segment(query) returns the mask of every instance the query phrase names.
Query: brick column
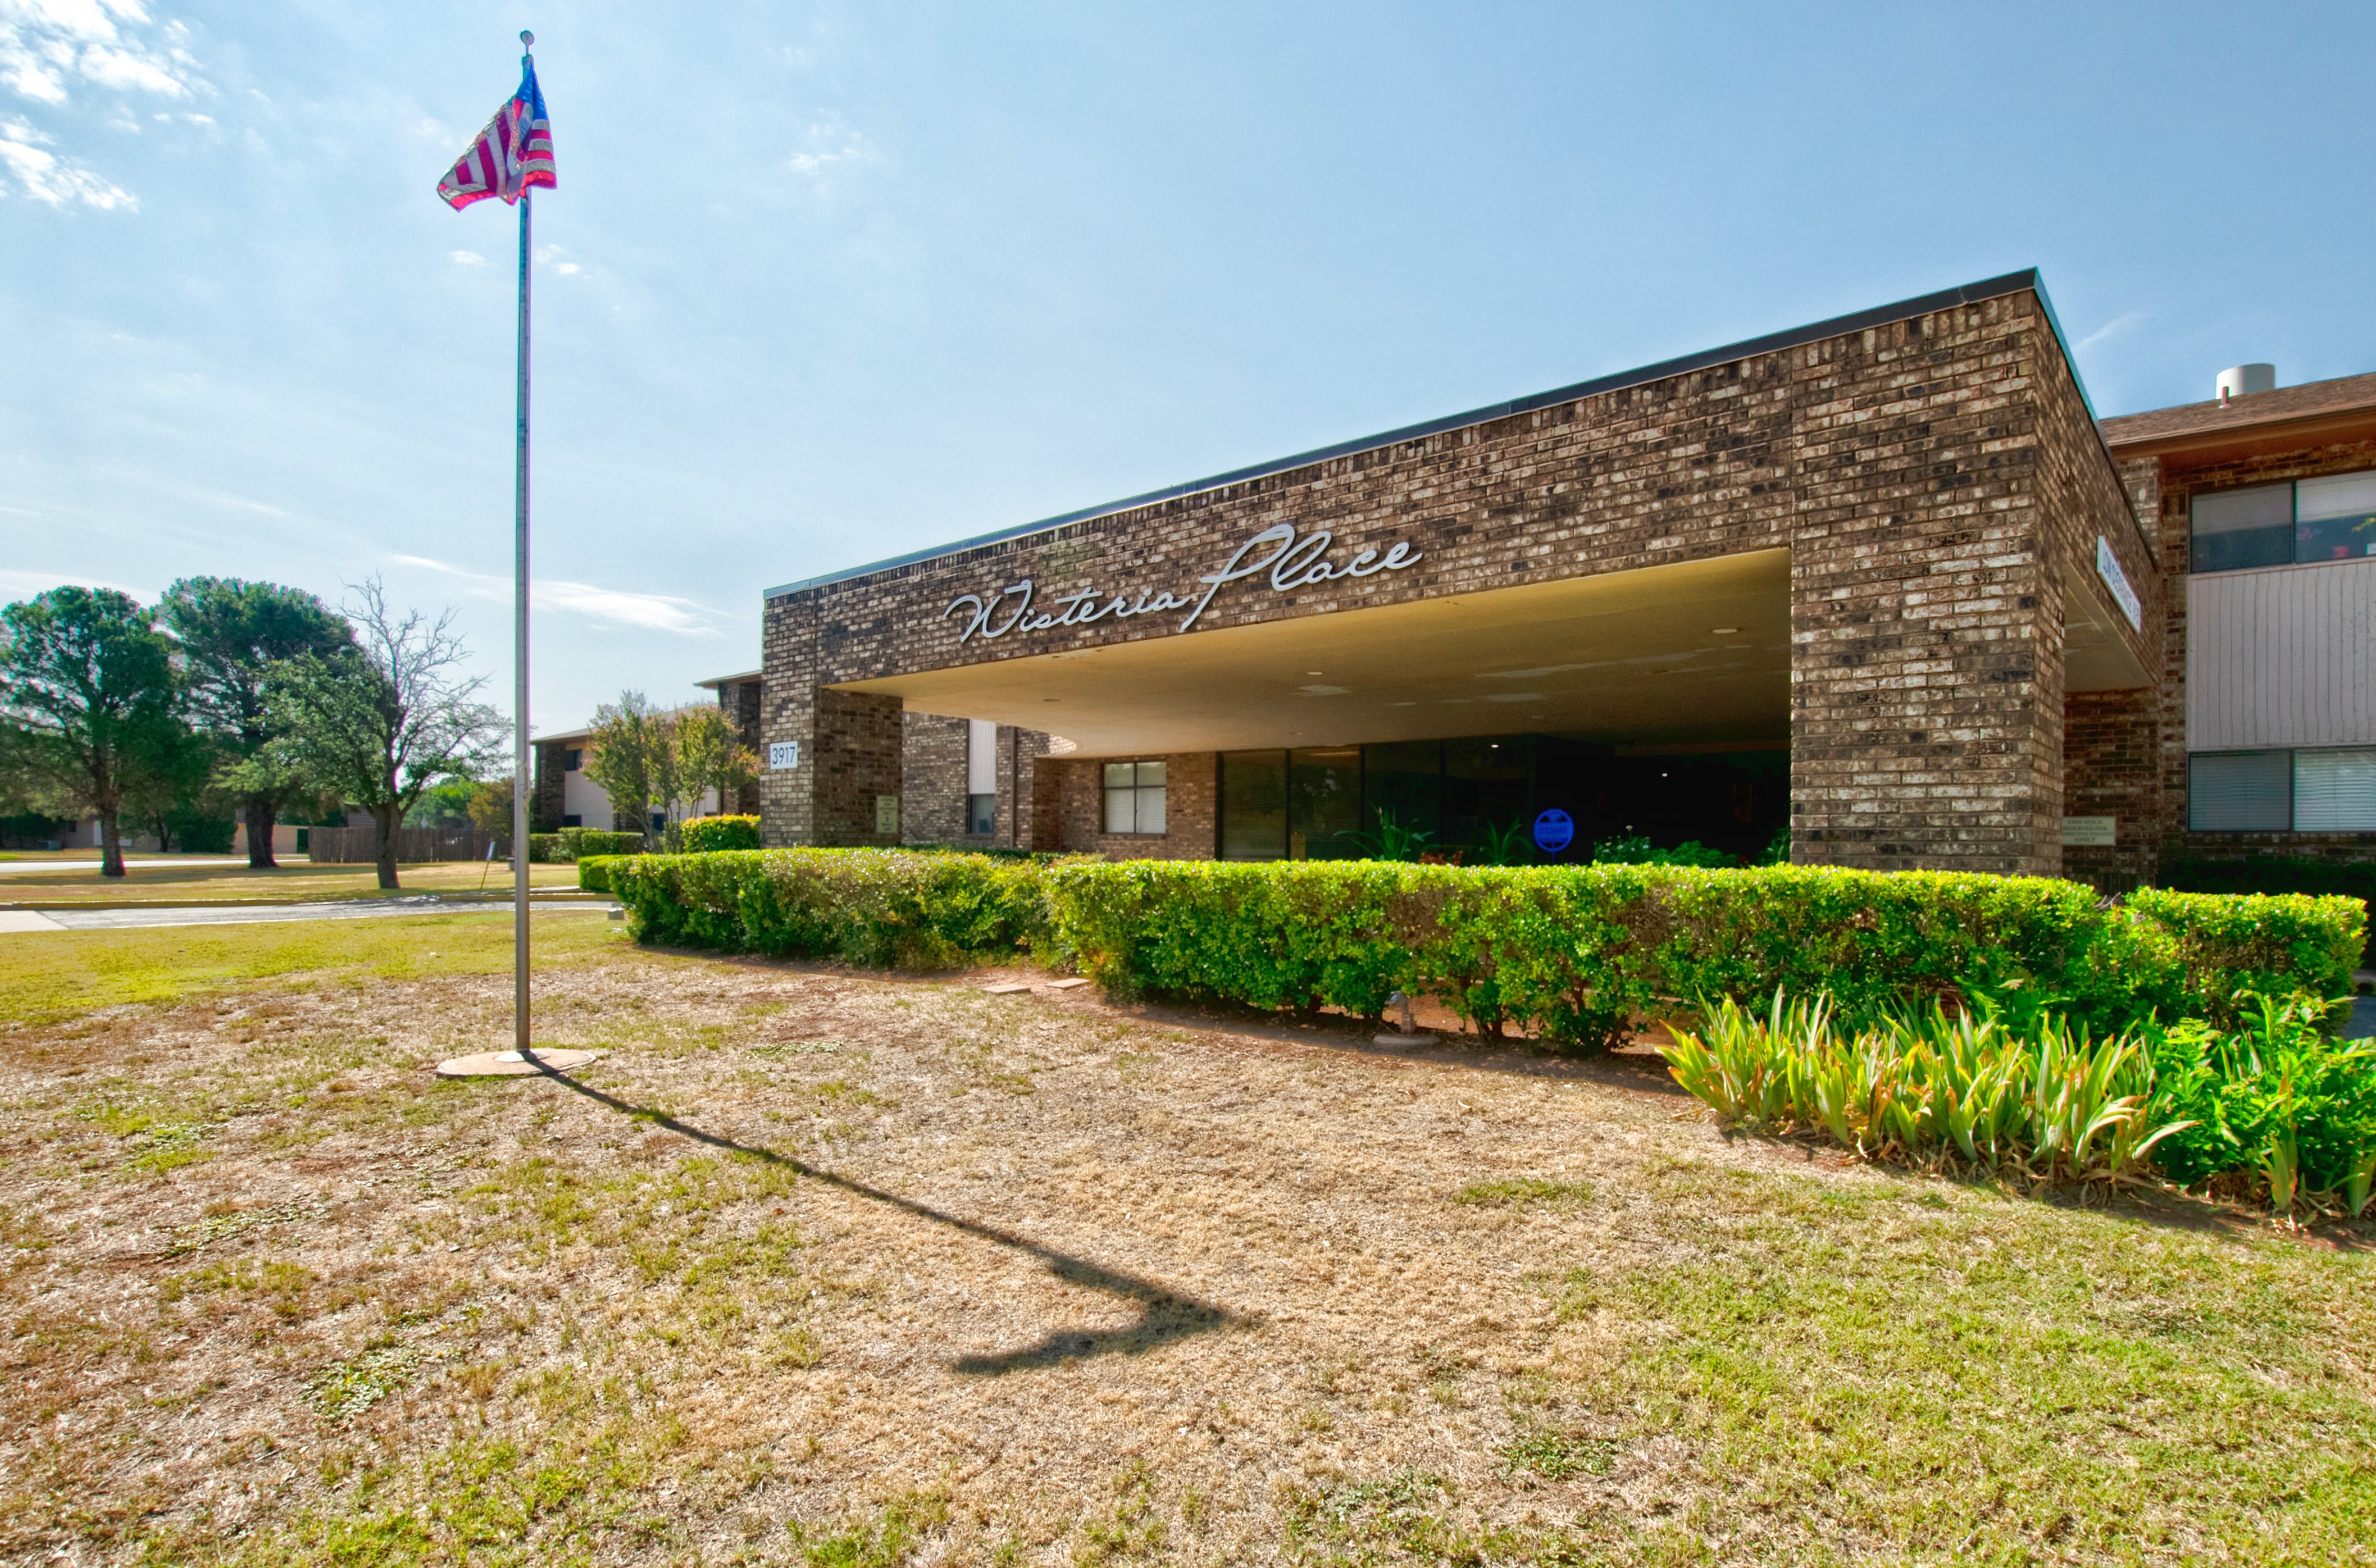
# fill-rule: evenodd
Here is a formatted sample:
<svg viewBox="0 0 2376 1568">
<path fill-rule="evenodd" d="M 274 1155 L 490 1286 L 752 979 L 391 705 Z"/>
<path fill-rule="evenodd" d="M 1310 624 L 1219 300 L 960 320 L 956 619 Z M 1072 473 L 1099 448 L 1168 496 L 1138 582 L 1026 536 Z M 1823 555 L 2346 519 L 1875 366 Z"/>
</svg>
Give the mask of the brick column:
<svg viewBox="0 0 2376 1568">
<path fill-rule="evenodd" d="M 833 847 L 896 847 L 904 835 L 876 832 L 878 796 L 898 797 L 902 787 L 903 703 L 898 697 L 819 687 L 813 690 L 814 758 L 803 756 L 802 770 L 812 783 L 814 844 Z"/>
<path fill-rule="evenodd" d="M 1791 617 L 1792 858 L 1795 862 L 2051 875 L 2059 873 L 2062 722 L 2061 587 L 2040 482 L 2038 420 L 2015 389 L 2026 380 L 2019 323 L 1978 312 L 1948 314 L 1810 350 L 1793 369 L 1801 387 L 1794 434 Z"/>
<path fill-rule="evenodd" d="M 795 598 L 767 602 L 762 632 L 766 676 L 764 683 L 758 751 L 762 770 L 759 781 L 763 840 L 771 847 L 817 844 L 814 790 L 815 735 L 815 689 L 813 683 L 817 664 L 814 604 L 812 600 Z M 780 770 L 770 764 L 770 747 L 788 742 L 798 746 L 798 766 Z"/>
</svg>

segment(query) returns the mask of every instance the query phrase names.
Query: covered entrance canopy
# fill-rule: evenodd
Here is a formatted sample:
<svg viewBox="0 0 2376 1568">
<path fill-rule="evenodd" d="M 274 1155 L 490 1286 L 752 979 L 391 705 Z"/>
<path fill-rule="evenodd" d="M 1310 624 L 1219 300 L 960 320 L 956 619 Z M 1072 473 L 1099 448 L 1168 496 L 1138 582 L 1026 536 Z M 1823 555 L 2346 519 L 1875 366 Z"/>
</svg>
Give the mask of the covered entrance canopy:
<svg viewBox="0 0 2376 1568">
<path fill-rule="evenodd" d="M 1788 745 L 1789 642 L 1788 551 L 1769 550 L 1671 564 L 851 683 L 841 689 L 901 697 L 907 710 L 986 719 L 1063 735 L 1087 755 L 1231 750 L 1538 731 L 1614 744 L 1707 743 Z"/>
</svg>

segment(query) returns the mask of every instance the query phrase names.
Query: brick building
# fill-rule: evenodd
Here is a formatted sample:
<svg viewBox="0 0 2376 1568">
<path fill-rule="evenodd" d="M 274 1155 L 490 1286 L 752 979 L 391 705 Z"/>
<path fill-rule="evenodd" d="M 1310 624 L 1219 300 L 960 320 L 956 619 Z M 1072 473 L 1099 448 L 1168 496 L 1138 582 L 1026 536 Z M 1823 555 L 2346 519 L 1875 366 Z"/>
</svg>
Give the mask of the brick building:
<svg viewBox="0 0 2376 1568">
<path fill-rule="evenodd" d="M 2207 471 L 2179 453 L 2203 421 L 2105 436 L 2087 404 L 2037 275 L 2026 271 L 766 591 L 760 791 L 770 842 L 851 845 L 937 841 L 1147 856 L 1258 858 L 1355 854 L 1387 822 L 1450 848 L 1572 823 L 1571 859 L 1599 837 L 1629 833 L 1757 854 L 1784 831 L 1799 862 L 2075 873 L 2115 884 L 2148 875 L 2185 810 L 2188 576 L 2186 497 Z M 2220 481 L 2261 486 L 2311 475 L 2258 448 Z"/>
</svg>

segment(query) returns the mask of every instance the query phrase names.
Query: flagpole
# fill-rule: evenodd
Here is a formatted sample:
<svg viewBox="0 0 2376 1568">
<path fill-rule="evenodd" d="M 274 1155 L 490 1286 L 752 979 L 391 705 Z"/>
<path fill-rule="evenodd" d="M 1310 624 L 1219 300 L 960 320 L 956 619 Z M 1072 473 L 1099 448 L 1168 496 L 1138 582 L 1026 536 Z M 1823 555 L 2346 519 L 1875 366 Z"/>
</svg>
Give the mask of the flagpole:
<svg viewBox="0 0 2376 1568">
<path fill-rule="evenodd" d="M 530 1061 L 529 796 L 531 786 L 529 728 L 529 654 L 530 296 L 533 192 L 523 187 L 519 194 L 519 228 L 516 443 L 515 707 L 516 721 L 512 861 L 515 888 L 515 1050 Z M 533 35 L 524 30 L 520 35 L 525 49 L 532 48 Z"/>
</svg>

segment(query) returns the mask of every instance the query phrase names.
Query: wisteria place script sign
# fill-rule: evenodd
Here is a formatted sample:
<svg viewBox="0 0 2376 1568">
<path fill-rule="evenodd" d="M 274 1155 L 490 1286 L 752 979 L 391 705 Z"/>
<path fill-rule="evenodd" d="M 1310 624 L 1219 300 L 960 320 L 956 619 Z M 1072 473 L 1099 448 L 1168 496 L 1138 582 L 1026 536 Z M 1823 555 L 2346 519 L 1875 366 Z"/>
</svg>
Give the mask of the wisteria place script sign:
<svg viewBox="0 0 2376 1568">
<path fill-rule="evenodd" d="M 1223 586 L 1267 574 L 1269 589 L 1280 594 L 1336 580 L 1407 569 L 1423 558 L 1405 540 L 1384 551 L 1365 547 L 1345 563 L 1330 559 L 1334 535 L 1325 529 L 1301 535 L 1294 526 L 1281 523 L 1260 531 L 1242 543 L 1219 568 L 1197 578 L 1203 592 L 1182 597 L 1169 590 L 1146 588 L 1111 591 L 1094 586 L 1049 600 L 1047 608 L 1035 608 L 1036 586 L 1029 578 L 1008 585 L 988 597 L 964 593 L 949 602 L 941 620 L 966 609 L 959 642 L 1089 624 L 1104 619 L 1188 611 L 1178 630 L 1190 631 Z"/>
</svg>

